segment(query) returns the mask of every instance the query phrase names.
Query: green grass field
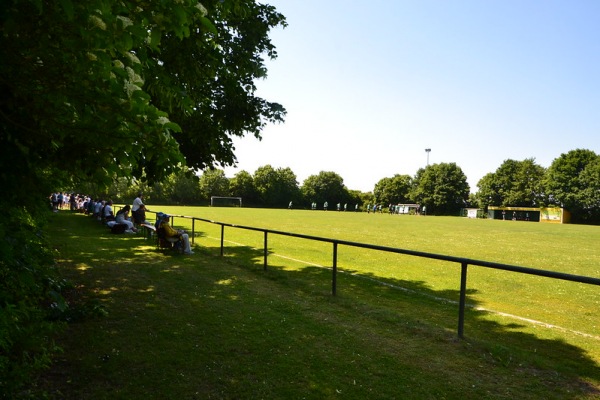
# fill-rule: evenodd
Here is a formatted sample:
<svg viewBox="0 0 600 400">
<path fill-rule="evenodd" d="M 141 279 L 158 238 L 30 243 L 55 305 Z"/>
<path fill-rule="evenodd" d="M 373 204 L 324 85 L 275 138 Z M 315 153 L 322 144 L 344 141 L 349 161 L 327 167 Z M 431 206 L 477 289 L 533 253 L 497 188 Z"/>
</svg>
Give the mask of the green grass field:
<svg viewBox="0 0 600 400">
<path fill-rule="evenodd" d="M 509 264 L 600 278 L 600 227 L 444 217 L 430 217 L 296 210 L 277 210 L 230 208 L 179 208 L 162 207 L 162 211 L 178 215 L 193 216 L 228 223 L 359 242 Z M 600 318 L 596 312 L 600 304 L 600 287 L 472 266 L 468 275 L 469 303 L 485 309 L 541 322 L 557 328 L 547 330 L 548 338 L 559 334 L 574 338 L 592 336 L 590 349 L 594 349 L 595 358 L 600 362 Z M 342 270 L 377 279 L 402 287 L 417 287 L 425 289 L 432 296 L 457 301 L 460 282 L 460 265 L 452 263 L 342 246 L 338 250 L 338 267 Z M 269 250 L 277 257 L 270 257 L 271 261 L 289 268 L 302 268 L 308 265 L 332 266 L 332 249 L 330 244 L 275 235 L 269 237 Z M 226 228 L 225 239 L 231 242 L 258 248 L 263 248 L 263 233 L 231 228 Z M 220 226 L 199 222 L 200 237 L 196 244 L 213 246 L 220 238 Z M 175 223 L 191 229 L 189 222 L 179 218 Z M 526 324 L 537 332 L 543 324 Z"/>
<path fill-rule="evenodd" d="M 219 257 L 220 225 L 196 222 L 196 254 L 190 257 L 163 253 L 141 237 L 112 235 L 85 216 L 55 214 L 51 237 L 60 253 L 61 270 L 78 285 L 76 299 L 101 301 L 109 315 L 72 325 L 59 341 L 66 353 L 44 382 L 63 398 L 319 398 L 513 399 L 591 399 L 600 397 L 600 342 L 598 310 L 600 287 L 473 267 L 469 268 L 468 303 L 477 308 L 467 310 L 464 340 L 456 340 L 460 267 L 450 263 L 341 246 L 338 250 L 339 275 L 337 296 L 331 297 L 331 244 L 282 236 L 269 235 L 269 271 L 262 271 L 263 233 L 226 227 L 225 258 Z M 314 211 L 223 208 L 155 207 L 151 210 L 236 224 L 525 266 L 600 278 L 600 227 L 436 217 L 397 216 Z M 188 220 L 176 217 L 174 224 L 192 230 Z"/>
</svg>

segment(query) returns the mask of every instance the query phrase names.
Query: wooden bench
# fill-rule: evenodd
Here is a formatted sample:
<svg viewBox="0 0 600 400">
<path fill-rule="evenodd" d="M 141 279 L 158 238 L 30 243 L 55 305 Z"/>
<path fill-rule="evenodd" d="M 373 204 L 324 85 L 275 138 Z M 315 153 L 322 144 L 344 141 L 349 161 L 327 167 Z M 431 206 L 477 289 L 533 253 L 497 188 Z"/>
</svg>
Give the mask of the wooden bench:
<svg viewBox="0 0 600 400">
<path fill-rule="evenodd" d="M 156 232 L 156 230 L 155 226 L 151 224 L 143 223 L 144 224 L 140 224 L 140 228 L 141 228 L 144 234 L 145 239 L 148 240 L 152 239 Z"/>
</svg>

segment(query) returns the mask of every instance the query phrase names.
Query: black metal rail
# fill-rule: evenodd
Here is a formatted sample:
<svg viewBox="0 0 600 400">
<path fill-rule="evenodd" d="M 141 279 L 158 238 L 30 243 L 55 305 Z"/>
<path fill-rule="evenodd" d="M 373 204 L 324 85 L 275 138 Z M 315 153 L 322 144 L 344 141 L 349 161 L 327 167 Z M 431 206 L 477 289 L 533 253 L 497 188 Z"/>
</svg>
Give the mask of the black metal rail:
<svg viewBox="0 0 600 400">
<path fill-rule="evenodd" d="M 332 252 L 332 295 L 336 296 L 337 288 L 337 261 L 338 249 L 340 245 L 393 253 L 457 263 L 461 264 L 460 294 L 459 298 L 458 337 L 464 338 L 464 320 L 466 304 L 467 274 L 469 265 L 538 276 L 600 286 L 600 278 L 577 275 L 513 265 L 478 260 L 398 248 L 349 241 L 281 231 L 226 223 L 195 217 L 171 214 L 171 218 L 176 217 L 188 219 L 192 219 L 192 243 L 194 243 L 196 220 L 221 226 L 220 251 L 222 257 L 224 253 L 224 247 L 225 227 L 263 232 L 264 236 L 264 270 L 267 270 L 268 262 L 268 234 L 286 236 L 321 242 L 331 243 L 333 247 Z"/>
</svg>

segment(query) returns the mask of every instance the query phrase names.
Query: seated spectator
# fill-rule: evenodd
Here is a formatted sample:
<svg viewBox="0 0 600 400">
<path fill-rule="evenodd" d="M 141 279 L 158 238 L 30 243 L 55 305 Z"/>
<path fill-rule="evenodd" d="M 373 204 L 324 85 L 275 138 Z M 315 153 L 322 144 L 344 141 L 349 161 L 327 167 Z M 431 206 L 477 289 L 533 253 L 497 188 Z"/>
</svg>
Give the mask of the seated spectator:
<svg viewBox="0 0 600 400">
<path fill-rule="evenodd" d="M 87 207 L 87 214 L 93 216 L 95 211 L 96 203 L 96 202 L 94 199 L 90 198 L 89 199 Z"/>
<path fill-rule="evenodd" d="M 108 200 L 102 210 L 102 222 L 104 223 L 115 220 L 115 218 L 112 207 L 112 200 Z"/>
<path fill-rule="evenodd" d="M 93 216 L 100 221 L 101 219 L 101 213 L 103 206 L 103 201 L 99 199 L 95 202 L 95 205 L 94 212 Z"/>
<path fill-rule="evenodd" d="M 128 204 L 121 209 L 116 213 L 115 219 L 116 223 L 121 224 L 126 224 L 127 228 L 126 233 L 133 233 L 137 232 L 137 230 L 134 225 L 132 221 L 129 220 L 129 212 L 131 208 Z"/>
<path fill-rule="evenodd" d="M 170 216 L 165 214 L 159 217 L 157 213 L 157 218 L 160 218 L 160 222 L 158 224 L 157 230 L 162 229 L 166 238 L 176 238 L 182 241 L 184 246 L 184 254 L 195 254 L 191 249 L 189 241 L 189 235 L 182 230 L 177 230 L 171 227 L 169 223 Z"/>
</svg>

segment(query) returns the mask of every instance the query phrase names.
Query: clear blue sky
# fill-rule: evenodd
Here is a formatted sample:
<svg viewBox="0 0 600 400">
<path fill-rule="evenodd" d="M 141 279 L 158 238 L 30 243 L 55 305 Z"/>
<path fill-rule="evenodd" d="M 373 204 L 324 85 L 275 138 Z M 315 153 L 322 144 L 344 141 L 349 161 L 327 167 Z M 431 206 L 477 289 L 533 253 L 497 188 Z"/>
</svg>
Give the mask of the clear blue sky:
<svg viewBox="0 0 600 400">
<path fill-rule="evenodd" d="M 464 171 L 473 193 L 480 178 L 496 170 L 505 159 L 523 160 L 530 157 L 546 168 L 561 154 L 577 148 L 590 149 L 600 154 L 600 0 L 552 0 L 372 0 L 368 2 L 332 0 L 264 0 L 286 16 L 289 26 L 270 33 L 280 55 L 274 62 L 267 62 L 269 73 L 267 80 L 257 82 L 259 96 L 284 104 L 288 112 L 285 124 L 267 126 L 261 142 L 251 136 L 235 141 L 238 168 L 225 168 L 226 176 L 231 177 L 241 169 L 253 174 L 258 167 L 269 164 L 276 168 L 291 168 L 301 185 L 308 176 L 332 170 L 340 175 L 349 189 L 371 191 L 380 179 L 398 174 L 413 175 L 428 162 L 425 148 L 431 148 L 429 163 L 454 162 Z"/>
</svg>

